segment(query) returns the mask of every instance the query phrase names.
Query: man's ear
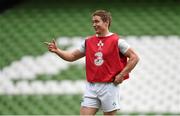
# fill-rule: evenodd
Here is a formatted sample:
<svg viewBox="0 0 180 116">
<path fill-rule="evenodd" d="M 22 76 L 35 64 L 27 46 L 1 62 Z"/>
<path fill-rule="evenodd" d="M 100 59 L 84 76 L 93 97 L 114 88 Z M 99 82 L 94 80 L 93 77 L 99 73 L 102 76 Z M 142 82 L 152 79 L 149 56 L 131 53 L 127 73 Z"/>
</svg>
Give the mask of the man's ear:
<svg viewBox="0 0 180 116">
<path fill-rule="evenodd" d="M 108 28 L 109 26 L 109 21 L 106 21 L 105 23 Z"/>
</svg>

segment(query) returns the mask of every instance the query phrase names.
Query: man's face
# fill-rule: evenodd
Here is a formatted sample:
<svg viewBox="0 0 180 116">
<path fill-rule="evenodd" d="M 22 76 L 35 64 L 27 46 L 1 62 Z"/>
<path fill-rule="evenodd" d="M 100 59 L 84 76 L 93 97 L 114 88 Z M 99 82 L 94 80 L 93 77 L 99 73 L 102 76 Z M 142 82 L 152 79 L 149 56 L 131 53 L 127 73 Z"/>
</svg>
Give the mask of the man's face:
<svg viewBox="0 0 180 116">
<path fill-rule="evenodd" d="M 92 24 L 95 30 L 96 34 L 101 34 L 107 30 L 108 28 L 108 23 L 107 22 L 103 22 L 103 21 L 100 16 L 96 16 L 96 15 L 92 17 Z"/>
</svg>

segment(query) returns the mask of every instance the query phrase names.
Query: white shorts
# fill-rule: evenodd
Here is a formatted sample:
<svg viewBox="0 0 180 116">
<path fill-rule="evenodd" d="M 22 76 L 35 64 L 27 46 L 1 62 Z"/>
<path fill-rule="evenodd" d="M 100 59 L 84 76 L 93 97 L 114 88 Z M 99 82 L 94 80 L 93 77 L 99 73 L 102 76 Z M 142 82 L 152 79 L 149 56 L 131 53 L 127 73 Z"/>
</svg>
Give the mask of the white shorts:
<svg viewBox="0 0 180 116">
<path fill-rule="evenodd" d="M 82 100 L 81 106 L 96 108 L 104 110 L 102 111 L 105 112 L 110 112 L 115 110 L 119 110 L 120 108 L 120 99 L 119 90 L 118 86 L 116 86 L 112 83 L 91 83 L 87 82 L 85 92 L 83 98 L 83 102 Z"/>
</svg>

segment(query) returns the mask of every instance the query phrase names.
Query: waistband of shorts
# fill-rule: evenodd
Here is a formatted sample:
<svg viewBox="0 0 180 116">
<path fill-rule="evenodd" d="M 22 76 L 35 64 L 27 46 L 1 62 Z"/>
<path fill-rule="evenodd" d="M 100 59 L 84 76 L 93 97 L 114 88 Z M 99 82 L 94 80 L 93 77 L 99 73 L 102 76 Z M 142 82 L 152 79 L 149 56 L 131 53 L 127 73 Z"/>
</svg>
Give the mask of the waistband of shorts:
<svg viewBox="0 0 180 116">
<path fill-rule="evenodd" d="M 112 84 L 114 82 L 88 82 L 86 83 L 93 84 Z"/>
</svg>

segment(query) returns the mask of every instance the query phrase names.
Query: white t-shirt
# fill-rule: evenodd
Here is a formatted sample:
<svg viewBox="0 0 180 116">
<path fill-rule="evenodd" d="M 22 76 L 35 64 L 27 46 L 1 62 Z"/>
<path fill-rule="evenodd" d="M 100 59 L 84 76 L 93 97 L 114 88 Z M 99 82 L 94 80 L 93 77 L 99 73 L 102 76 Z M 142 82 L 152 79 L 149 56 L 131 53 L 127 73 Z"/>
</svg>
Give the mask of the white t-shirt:
<svg viewBox="0 0 180 116">
<path fill-rule="evenodd" d="M 123 39 L 119 39 L 118 42 L 118 46 L 120 50 L 121 53 L 123 54 L 127 53 L 126 52 L 130 47 L 130 45 Z M 85 53 L 85 40 L 84 40 L 79 48 L 80 52 Z M 106 36 L 108 36 L 114 34 L 112 33 L 111 33 Z"/>
</svg>

